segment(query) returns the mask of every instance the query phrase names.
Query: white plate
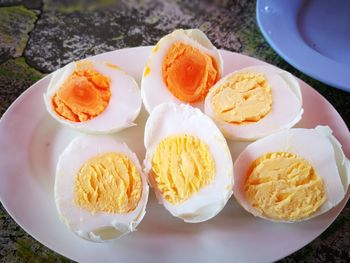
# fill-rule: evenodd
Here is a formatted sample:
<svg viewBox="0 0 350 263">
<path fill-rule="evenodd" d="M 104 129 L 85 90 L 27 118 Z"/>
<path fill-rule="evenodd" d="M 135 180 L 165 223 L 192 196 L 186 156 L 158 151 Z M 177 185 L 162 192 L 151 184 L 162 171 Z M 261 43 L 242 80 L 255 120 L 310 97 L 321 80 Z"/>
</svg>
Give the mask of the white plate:
<svg viewBox="0 0 350 263">
<path fill-rule="evenodd" d="M 36 239 L 53 250 L 69 258 L 81 262 L 181 262 L 184 258 L 188 262 L 244 262 L 268 262 L 277 260 L 301 248 L 319 235 L 333 222 L 344 206 L 349 196 L 349 191 L 343 202 L 327 213 L 306 222 L 290 224 L 278 224 L 255 218 L 246 212 L 231 198 L 223 211 L 213 219 L 199 224 L 187 224 L 169 214 L 162 206 L 157 203 L 152 193 L 148 204 L 146 216 L 139 226 L 138 231 L 112 243 L 101 244 L 88 242 L 79 238 L 72 233 L 59 221 L 53 199 L 54 172 L 58 155 L 77 133 L 56 123 L 45 110 L 43 94 L 51 77 L 47 76 L 35 84 L 17 99 L 4 115 L 0 124 L 0 172 L 0 195 L 3 205 L 18 224 Z M 335 135 L 342 144 L 346 155 L 350 157 L 350 134 L 344 122 L 334 108 L 319 94 L 301 80 L 300 82 L 304 99 L 305 115 L 299 126 L 312 128 L 319 124 L 328 125 L 333 129 Z M 139 81 L 151 47 L 141 47 L 115 51 L 96 56 L 97 60 L 108 60 L 122 67 Z M 142 162 L 145 151 L 143 144 L 143 129 L 147 115 L 144 108 L 137 121 L 138 126 L 130 128 L 116 135 L 126 141 Z M 226 51 L 221 51 L 225 63 L 224 74 L 239 68 L 264 63 L 253 58 Z M 229 142 L 234 159 L 245 144 L 242 143 Z"/>
</svg>

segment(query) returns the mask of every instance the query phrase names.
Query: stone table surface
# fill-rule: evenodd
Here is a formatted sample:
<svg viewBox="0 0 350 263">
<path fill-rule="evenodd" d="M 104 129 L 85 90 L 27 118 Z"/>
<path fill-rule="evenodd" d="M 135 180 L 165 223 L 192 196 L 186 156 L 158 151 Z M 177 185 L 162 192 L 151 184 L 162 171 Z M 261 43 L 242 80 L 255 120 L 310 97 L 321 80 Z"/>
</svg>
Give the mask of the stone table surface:
<svg viewBox="0 0 350 263">
<path fill-rule="evenodd" d="M 213 43 L 219 48 L 242 53 L 266 61 L 292 73 L 312 86 L 328 100 L 341 115 L 348 127 L 350 126 L 350 94 L 330 87 L 303 74 L 288 64 L 271 49 L 262 36 L 256 24 L 255 13 L 255 1 L 242 0 L 236 1 L 228 1 L 224 0 L 208 2 L 199 0 L 193 1 L 121 1 L 41 0 L 0 0 L 0 112 L 1 116 L 17 97 L 40 78 L 72 61 L 121 48 L 155 44 L 159 38 L 177 28 L 199 28 L 204 31 Z M 325 232 L 304 248 L 281 260 L 281 262 L 350 262 L 350 207 L 349 202 L 335 221 Z M 0 262 L 71 262 L 66 258 L 57 254 L 35 240 L 17 225 L 1 205 L 0 210 Z"/>
</svg>

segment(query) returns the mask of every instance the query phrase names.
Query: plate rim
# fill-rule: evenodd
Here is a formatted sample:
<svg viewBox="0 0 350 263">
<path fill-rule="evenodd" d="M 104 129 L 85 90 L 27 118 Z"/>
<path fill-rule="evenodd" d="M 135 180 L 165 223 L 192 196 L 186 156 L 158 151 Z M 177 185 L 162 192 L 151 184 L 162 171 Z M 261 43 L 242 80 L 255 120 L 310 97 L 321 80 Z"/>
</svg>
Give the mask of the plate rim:
<svg viewBox="0 0 350 263">
<path fill-rule="evenodd" d="M 263 12 L 265 7 L 276 5 L 283 5 L 284 3 L 288 5 L 292 5 L 294 14 L 297 10 L 296 9 L 300 8 L 301 2 L 299 1 L 292 2 L 282 1 L 275 2 L 267 0 L 257 0 L 256 5 L 256 18 L 258 26 L 264 38 L 276 53 L 284 59 L 288 63 L 303 73 L 328 85 L 347 92 L 350 92 L 350 81 L 342 76 L 345 76 L 342 74 L 338 74 L 338 72 L 349 72 L 350 66 L 339 62 L 323 55 L 310 47 L 297 32 L 290 27 L 292 26 L 283 26 L 286 24 L 276 16 L 268 18 L 269 12 Z M 271 24 L 270 20 L 274 20 L 279 26 L 278 34 L 270 34 L 266 24 Z M 298 53 L 294 53 L 291 50 L 289 45 L 290 41 L 280 41 L 279 37 L 283 36 L 291 39 L 294 44 L 298 46 Z M 290 14 L 286 17 L 295 21 L 297 15 Z M 319 65 L 316 67 L 310 67 L 311 60 L 316 61 L 313 63 Z M 320 71 L 319 66 L 323 67 Z"/>
</svg>

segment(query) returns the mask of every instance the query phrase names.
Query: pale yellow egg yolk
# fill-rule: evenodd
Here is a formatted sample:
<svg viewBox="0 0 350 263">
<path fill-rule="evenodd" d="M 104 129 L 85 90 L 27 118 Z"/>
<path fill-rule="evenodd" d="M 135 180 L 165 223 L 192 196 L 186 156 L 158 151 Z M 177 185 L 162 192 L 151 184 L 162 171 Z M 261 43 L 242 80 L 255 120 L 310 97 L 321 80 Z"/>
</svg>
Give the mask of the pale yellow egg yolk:
<svg viewBox="0 0 350 263">
<path fill-rule="evenodd" d="M 135 166 L 127 156 L 120 153 L 110 152 L 94 157 L 83 164 L 75 178 L 74 191 L 76 205 L 93 213 L 99 212 L 114 213 L 126 213 L 134 210 L 137 206 L 142 194 L 142 180 L 139 172 Z"/>
<path fill-rule="evenodd" d="M 111 96 L 110 87 L 110 82 L 109 78 L 96 71 L 93 66 L 92 62 L 88 61 L 84 61 L 80 62 L 76 62 L 76 69 L 64 82 L 56 93 L 52 98 L 52 106 L 57 115 L 65 119 L 76 122 L 80 122 L 89 120 L 101 114 L 107 107 Z"/>
<path fill-rule="evenodd" d="M 269 218 L 279 220 L 294 221 L 306 218 L 313 214 L 326 201 L 326 196 L 323 181 L 315 172 L 312 166 L 304 159 L 296 154 L 285 152 L 274 152 L 265 154 L 253 162 L 245 182 L 244 189 L 247 198 L 253 207 L 261 211 L 263 215 Z"/>
<path fill-rule="evenodd" d="M 192 102 L 203 101 L 209 90 L 216 82 L 220 78 L 216 62 L 214 58 L 194 47 L 185 43 L 177 42 L 170 47 L 164 58 L 162 66 L 162 73 L 163 79 L 169 91 L 177 98 L 182 101 L 191 103 Z M 145 73 L 150 71 L 147 67 Z"/>
<path fill-rule="evenodd" d="M 171 136 L 161 141 L 157 147 L 152 159 L 152 168 L 151 179 L 154 183 L 155 187 L 161 192 L 164 198 L 172 204 L 178 204 L 184 202 L 200 190 L 200 189 L 213 182 L 215 175 L 215 163 L 212 156 L 209 151 L 208 147 L 204 142 L 197 138 L 189 135 L 183 135 L 181 136 Z"/>
<path fill-rule="evenodd" d="M 250 72 L 243 73 L 238 73 L 231 76 L 223 83 L 220 86 L 213 95 L 212 100 L 212 109 L 218 117 L 226 122 L 238 124 L 247 124 L 252 122 L 256 122 L 263 118 L 271 111 L 272 105 L 272 98 L 271 89 L 266 79 L 263 74 Z"/>
</svg>

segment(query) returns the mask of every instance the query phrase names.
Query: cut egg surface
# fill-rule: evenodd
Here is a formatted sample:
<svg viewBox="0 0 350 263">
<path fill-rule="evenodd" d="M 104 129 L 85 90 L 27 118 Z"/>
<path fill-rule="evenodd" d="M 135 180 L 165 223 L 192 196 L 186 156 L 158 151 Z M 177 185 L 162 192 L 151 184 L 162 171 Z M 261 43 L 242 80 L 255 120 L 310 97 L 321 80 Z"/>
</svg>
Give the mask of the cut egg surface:
<svg viewBox="0 0 350 263">
<path fill-rule="evenodd" d="M 223 64 L 221 56 L 219 52 L 202 31 L 198 29 L 192 29 L 186 30 L 178 29 L 160 39 L 158 43 L 153 48 L 144 70 L 141 85 L 141 93 L 144 105 L 149 113 L 158 105 L 165 102 L 184 103 L 189 103 L 199 107 L 203 107 L 204 99 L 210 89 L 221 77 L 223 68 Z"/>
<path fill-rule="evenodd" d="M 55 201 L 60 218 L 74 233 L 83 238 L 91 241 L 100 242 L 112 240 L 130 232 L 134 231 L 144 216 L 148 195 L 148 185 L 136 155 L 129 149 L 127 145 L 105 135 L 83 135 L 74 139 L 60 155 L 56 170 L 55 187 Z"/>
<path fill-rule="evenodd" d="M 139 87 L 135 80 L 129 75 L 117 66 L 107 62 L 96 61 L 92 59 L 88 59 L 80 61 L 73 62 L 58 70 L 53 73 L 47 90 L 44 95 L 44 99 L 47 110 L 53 118 L 62 124 L 81 131 L 91 133 L 111 133 L 135 125 L 133 122 L 139 114 L 142 102 Z"/>
<path fill-rule="evenodd" d="M 186 222 L 193 223 L 205 221 L 213 217 L 221 211 L 232 194 L 233 180 L 233 166 L 230 152 L 225 139 L 220 131 L 211 119 L 205 115 L 198 109 L 186 104 L 163 103 L 154 109 L 146 122 L 144 140 L 146 151 L 146 156 L 144 162 L 144 169 L 160 203 L 174 216 L 182 219 Z"/>
<path fill-rule="evenodd" d="M 294 76 L 287 72 L 271 66 L 251 66 L 253 67 L 244 68 L 229 74 L 216 83 L 210 90 L 205 100 L 205 113 L 213 119 L 227 138 L 236 140 L 251 141 L 281 130 L 293 127 L 301 118 L 303 113 L 301 92 L 298 82 Z"/>
<path fill-rule="evenodd" d="M 249 212 L 256 216 L 269 220 L 279 222 L 294 222 L 308 219 L 324 213 L 341 202 L 348 189 L 350 176 L 349 161 L 344 154 L 340 144 L 332 134 L 331 129 L 327 126 L 318 126 L 314 129 L 306 129 L 298 128 L 286 130 L 268 136 L 248 145 L 237 158 L 234 164 L 234 175 L 235 179 L 234 194 L 237 201 Z"/>
</svg>

